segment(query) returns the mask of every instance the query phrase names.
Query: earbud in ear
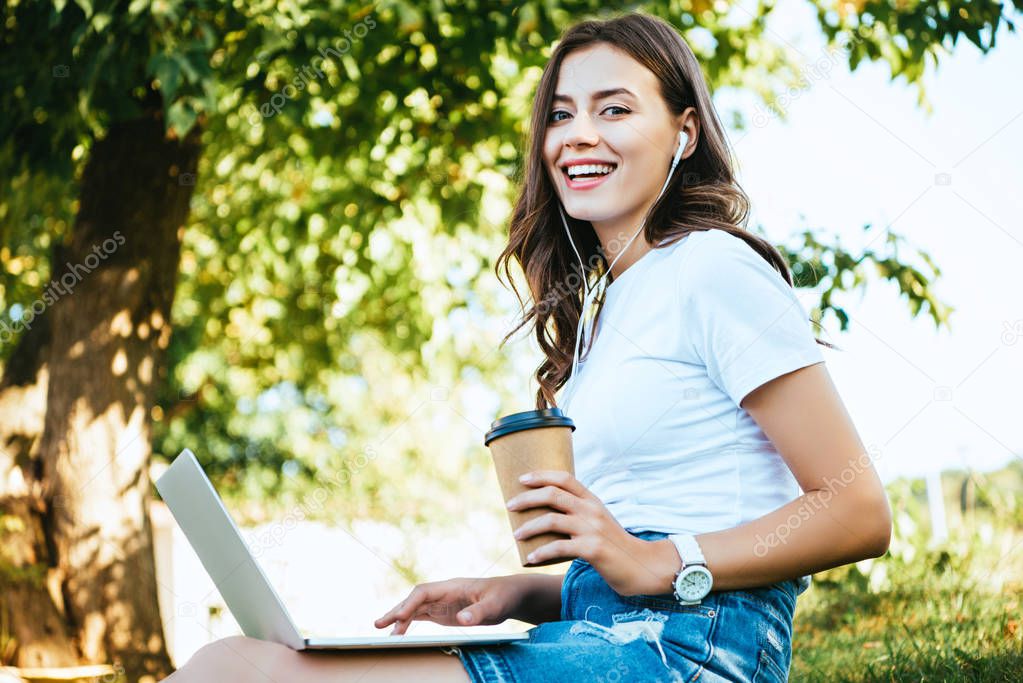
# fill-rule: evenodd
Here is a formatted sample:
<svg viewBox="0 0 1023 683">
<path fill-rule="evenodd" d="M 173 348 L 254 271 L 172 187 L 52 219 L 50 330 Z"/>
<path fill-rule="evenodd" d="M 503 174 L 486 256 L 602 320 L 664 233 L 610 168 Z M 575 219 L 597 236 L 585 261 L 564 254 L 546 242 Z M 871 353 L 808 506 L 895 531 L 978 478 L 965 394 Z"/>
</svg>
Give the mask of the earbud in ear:
<svg viewBox="0 0 1023 683">
<path fill-rule="evenodd" d="M 669 173 L 669 178 L 680 161 L 682 154 L 688 142 L 688 134 L 684 131 L 680 131 L 678 135 L 679 139 L 679 145 L 674 154 Z"/>
</svg>

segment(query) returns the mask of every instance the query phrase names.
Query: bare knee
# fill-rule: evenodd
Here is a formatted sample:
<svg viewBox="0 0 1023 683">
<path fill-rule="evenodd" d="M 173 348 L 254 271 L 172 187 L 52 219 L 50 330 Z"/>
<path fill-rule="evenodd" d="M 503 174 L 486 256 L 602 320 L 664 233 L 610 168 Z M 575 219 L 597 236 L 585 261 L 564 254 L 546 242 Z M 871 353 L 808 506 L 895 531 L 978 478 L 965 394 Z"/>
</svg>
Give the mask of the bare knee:
<svg viewBox="0 0 1023 683">
<path fill-rule="evenodd" d="M 306 683 L 337 683 L 341 681 L 357 681 L 361 683 L 392 682 L 414 674 L 418 683 L 451 682 L 467 683 L 469 678 L 458 658 L 435 650 L 403 650 L 299 653 L 279 644 L 238 636 L 215 641 L 203 647 L 176 673 L 167 680 L 171 683 L 236 683 L 278 683 L 282 681 L 300 680 Z"/>
<path fill-rule="evenodd" d="M 243 636 L 233 636 L 215 641 L 200 648 L 173 677 L 173 683 L 190 683 L 194 681 L 217 681 L 221 683 L 231 683 L 238 681 L 269 683 L 281 680 L 280 673 L 288 669 L 288 662 L 298 654 L 286 646 Z"/>
</svg>

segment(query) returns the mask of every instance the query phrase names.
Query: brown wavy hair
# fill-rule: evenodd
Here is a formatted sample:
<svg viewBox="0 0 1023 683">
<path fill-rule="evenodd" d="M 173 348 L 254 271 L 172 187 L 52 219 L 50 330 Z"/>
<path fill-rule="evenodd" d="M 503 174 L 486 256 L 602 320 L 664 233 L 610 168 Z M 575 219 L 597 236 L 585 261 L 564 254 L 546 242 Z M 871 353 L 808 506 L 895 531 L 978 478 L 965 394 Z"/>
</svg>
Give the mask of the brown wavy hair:
<svg viewBox="0 0 1023 683">
<path fill-rule="evenodd" d="M 735 179 L 730 149 L 700 66 L 690 47 L 672 26 L 659 18 L 634 12 L 607 19 L 582 21 L 565 30 L 542 74 L 531 113 L 524 177 L 511 219 L 508 244 L 497 259 L 495 270 L 500 281 L 502 268 L 521 305 L 523 300 L 511 277 L 510 264 L 513 257 L 524 272 L 533 303 L 516 327 L 503 338 L 501 345 L 532 320 L 536 338 L 546 358 L 534 373 L 539 385 L 536 397 L 537 410 L 556 405 L 554 394 L 570 379 L 577 326 L 583 313 L 583 281 L 607 273 L 608 262 L 591 223 L 564 214 L 586 268 L 580 275 L 577 259 L 560 221 L 558 196 L 544 164 L 543 148 L 550 109 L 562 62 L 572 51 L 603 42 L 629 55 L 657 76 L 661 95 L 674 116 L 694 106 L 701 126 L 695 151 L 681 163 L 661 198 L 649 208 L 643 236 L 648 243 L 662 249 L 695 231 L 720 229 L 744 240 L 792 286 L 793 281 L 785 259 L 772 244 L 745 229 L 749 214 L 749 199 Z M 596 302 L 595 321 L 603 307 L 603 291 Z M 818 343 L 833 349 L 832 345 L 818 339 Z"/>
</svg>

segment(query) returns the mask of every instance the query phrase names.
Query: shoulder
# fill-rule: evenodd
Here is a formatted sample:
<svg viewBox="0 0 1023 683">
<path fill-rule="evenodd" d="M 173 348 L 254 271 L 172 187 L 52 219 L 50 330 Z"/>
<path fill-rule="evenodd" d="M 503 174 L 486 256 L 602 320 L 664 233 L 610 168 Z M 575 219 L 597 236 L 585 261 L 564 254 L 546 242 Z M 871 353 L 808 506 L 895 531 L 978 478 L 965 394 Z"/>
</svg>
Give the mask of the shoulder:
<svg viewBox="0 0 1023 683">
<path fill-rule="evenodd" d="M 679 264 L 681 285 L 700 283 L 712 280 L 721 287 L 726 288 L 749 277 L 766 276 L 777 278 L 782 284 L 786 284 L 780 273 L 751 245 L 740 237 L 720 229 L 713 229 L 691 234 L 687 240 L 692 242 Z"/>
<path fill-rule="evenodd" d="M 711 229 L 698 232 L 693 235 L 695 239 L 693 250 L 697 252 L 722 254 L 727 253 L 733 253 L 737 255 L 744 255 L 751 254 L 759 257 L 755 250 L 745 239 L 720 229 Z"/>
</svg>

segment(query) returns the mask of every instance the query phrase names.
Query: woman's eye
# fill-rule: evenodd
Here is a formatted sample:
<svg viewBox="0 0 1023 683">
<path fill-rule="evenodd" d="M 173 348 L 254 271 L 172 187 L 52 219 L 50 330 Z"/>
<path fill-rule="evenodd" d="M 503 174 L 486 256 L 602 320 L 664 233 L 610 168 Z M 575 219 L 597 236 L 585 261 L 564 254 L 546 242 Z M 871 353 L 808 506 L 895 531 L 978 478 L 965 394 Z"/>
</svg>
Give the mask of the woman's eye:
<svg viewBox="0 0 1023 683">
<path fill-rule="evenodd" d="M 630 113 L 630 111 L 624 107 L 616 105 L 612 105 L 605 108 L 602 113 L 608 112 L 612 110 L 616 110 L 621 113 L 612 113 L 611 116 L 618 116 Z M 555 118 L 560 114 L 568 115 L 568 112 L 561 110 L 556 110 L 550 114 L 548 121 L 551 123 L 555 123 L 565 119 Z"/>
</svg>

